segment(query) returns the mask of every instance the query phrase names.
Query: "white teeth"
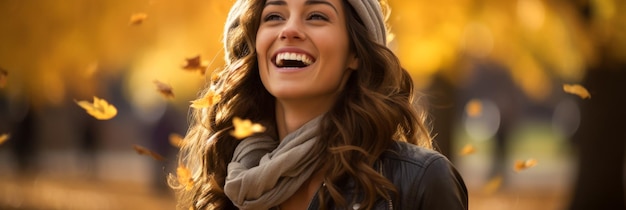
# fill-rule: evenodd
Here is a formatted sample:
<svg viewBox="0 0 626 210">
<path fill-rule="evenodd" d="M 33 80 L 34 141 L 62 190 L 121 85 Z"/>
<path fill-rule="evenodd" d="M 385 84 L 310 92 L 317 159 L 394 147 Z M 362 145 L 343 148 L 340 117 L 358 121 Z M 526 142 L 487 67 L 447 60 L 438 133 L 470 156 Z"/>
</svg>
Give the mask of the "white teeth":
<svg viewBox="0 0 626 210">
<path fill-rule="evenodd" d="M 291 53 L 287 52 L 285 53 L 279 53 L 276 57 L 276 63 L 279 67 L 280 66 L 282 65 L 284 60 L 293 60 L 302 62 L 306 65 L 308 65 L 312 64 L 312 59 L 306 55 L 305 54 Z"/>
</svg>

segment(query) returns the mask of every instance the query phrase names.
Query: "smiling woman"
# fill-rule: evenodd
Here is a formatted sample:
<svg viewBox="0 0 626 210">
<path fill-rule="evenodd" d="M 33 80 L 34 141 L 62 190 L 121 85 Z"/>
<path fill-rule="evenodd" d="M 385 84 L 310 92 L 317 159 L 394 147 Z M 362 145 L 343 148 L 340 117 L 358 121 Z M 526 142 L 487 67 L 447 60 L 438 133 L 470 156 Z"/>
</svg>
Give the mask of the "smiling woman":
<svg viewBox="0 0 626 210">
<path fill-rule="evenodd" d="M 432 149 L 430 136 L 424 122 L 424 113 L 414 105 L 413 83 L 407 71 L 402 68 L 397 57 L 386 46 L 386 32 L 381 3 L 375 0 L 238 0 L 231 9 L 226 24 L 224 37 L 226 64 L 221 71 L 216 72 L 200 98 L 219 95 L 211 106 L 196 109 L 180 155 L 181 168 L 190 169 L 190 182 L 176 183 L 177 178 L 171 177 L 173 187 L 179 190 L 179 209 L 347 209 L 467 209 L 467 192 L 462 178 L 446 158 Z M 240 118 L 261 124 L 264 129 L 259 129 L 258 133 L 235 137 L 231 134 Z"/>
</svg>

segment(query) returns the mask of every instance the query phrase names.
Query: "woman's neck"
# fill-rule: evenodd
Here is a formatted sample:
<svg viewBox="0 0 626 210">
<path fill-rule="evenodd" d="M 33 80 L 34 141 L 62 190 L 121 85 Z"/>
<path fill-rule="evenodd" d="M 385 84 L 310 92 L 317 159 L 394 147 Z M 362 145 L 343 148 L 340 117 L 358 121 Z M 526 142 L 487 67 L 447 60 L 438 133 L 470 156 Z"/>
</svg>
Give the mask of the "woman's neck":
<svg viewBox="0 0 626 210">
<path fill-rule="evenodd" d="M 290 133 L 296 130 L 311 120 L 320 115 L 328 111 L 332 105 L 329 103 L 322 103 L 300 102 L 301 103 L 293 102 L 289 102 L 277 100 L 276 107 L 276 119 L 278 135 L 280 140 L 281 140 Z"/>
</svg>

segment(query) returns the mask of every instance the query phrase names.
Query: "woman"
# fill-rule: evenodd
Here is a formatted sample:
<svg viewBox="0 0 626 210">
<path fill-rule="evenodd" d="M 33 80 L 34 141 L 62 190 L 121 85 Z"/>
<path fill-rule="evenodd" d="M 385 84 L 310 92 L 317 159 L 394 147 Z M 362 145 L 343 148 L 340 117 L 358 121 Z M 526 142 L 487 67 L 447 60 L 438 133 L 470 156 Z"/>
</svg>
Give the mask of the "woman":
<svg viewBox="0 0 626 210">
<path fill-rule="evenodd" d="M 324 209 L 467 209 L 467 191 L 462 179 L 446 158 L 431 149 L 431 140 L 422 115 L 414 105 L 413 83 L 408 73 L 401 67 L 398 59 L 386 46 L 386 31 L 381 4 L 376 0 L 238 0 L 229 13 L 224 35 L 226 66 L 212 78 L 211 84 L 204 90 L 201 98 L 216 96 L 215 104 L 207 108 L 197 109 L 180 156 L 181 163 L 191 170 L 192 185 L 178 191 L 180 209 L 185 209 Z M 235 117 L 251 120 L 266 127 L 265 131 L 240 140 L 231 135 Z"/>
</svg>

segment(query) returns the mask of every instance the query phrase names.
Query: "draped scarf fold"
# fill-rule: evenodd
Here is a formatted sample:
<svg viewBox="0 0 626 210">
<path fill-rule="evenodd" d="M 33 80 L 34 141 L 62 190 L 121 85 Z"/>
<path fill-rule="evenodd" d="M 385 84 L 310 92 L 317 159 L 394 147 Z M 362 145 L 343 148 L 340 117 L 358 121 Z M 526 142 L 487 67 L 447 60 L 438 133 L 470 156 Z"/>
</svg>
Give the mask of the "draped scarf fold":
<svg viewBox="0 0 626 210">
<path fill-rule="evenodd" d="M 227 175 L 224 188 L 224 192 L 239 209 L 268 209 L 278 205 L 293 195 L 300 187 L 313 173 L 317 164 L 320 160 L 320 154 L 313 154 L 311 150 L 318 140 L 318 129 L 321 115 L 305 124 L 295 131 L 287 135 L 280 143 L 267 135 L 247 137 L 236 147 L 233 157 L 227 168 Z"/>
</svg>

